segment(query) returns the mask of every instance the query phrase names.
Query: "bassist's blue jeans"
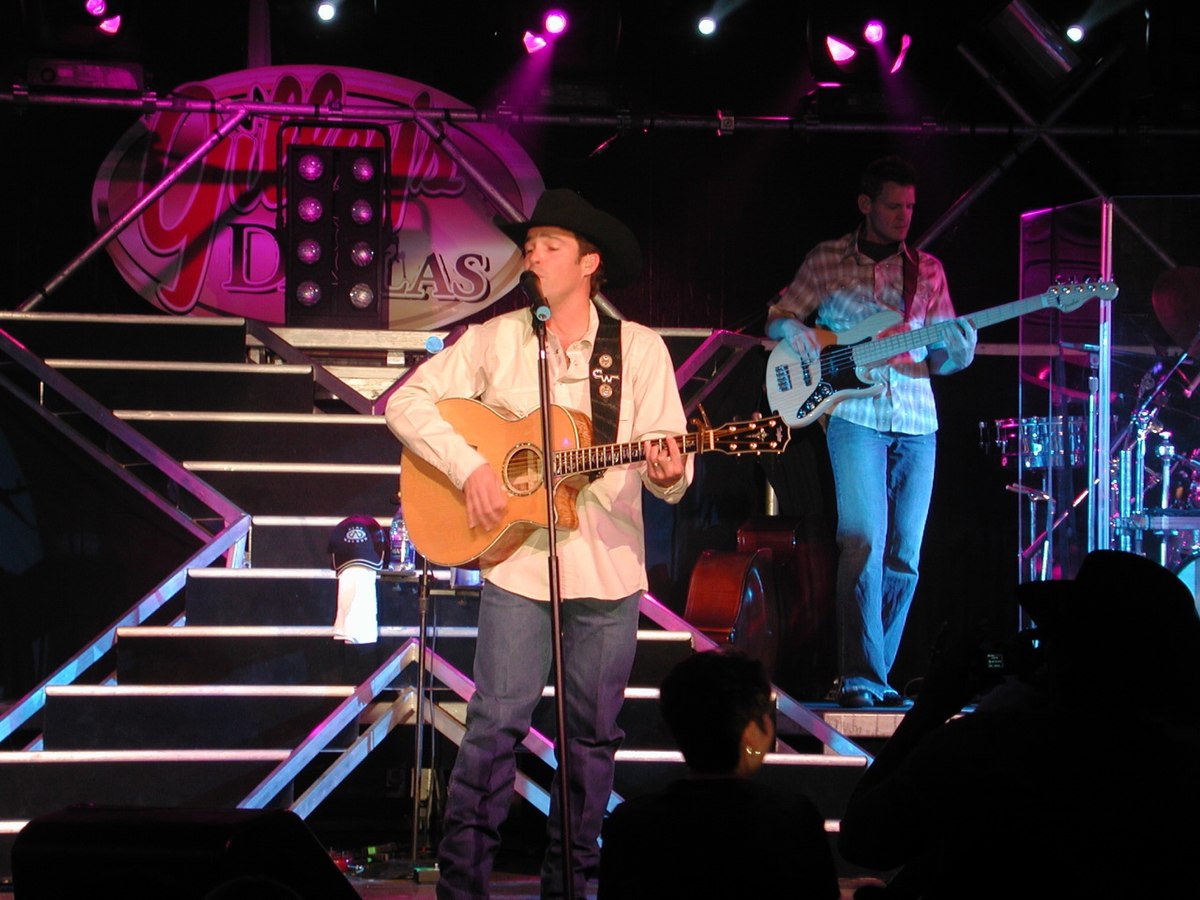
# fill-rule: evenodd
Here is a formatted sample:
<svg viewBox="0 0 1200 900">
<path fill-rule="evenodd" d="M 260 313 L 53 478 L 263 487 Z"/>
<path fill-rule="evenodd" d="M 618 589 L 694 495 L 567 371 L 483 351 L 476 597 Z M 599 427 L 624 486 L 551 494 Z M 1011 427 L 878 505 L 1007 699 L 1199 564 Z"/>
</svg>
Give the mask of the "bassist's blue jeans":
<svg viewBox="0 0 1200 900">
<path fill-rule="evenodd" d="M 552 663 L 550 605 L 522 597 L 485 582 L 482 592 L 474 667 L 475 691 L 467 708 L 467 730 L 457 755 L 447 794 L 443 836 L 439 843 L 438 898 L 486 898 L 494 859 L 500 840 L 499 827 L 508 814 L 516 774 L 515 748 L 530 729 L 531 717 L 547 683 Z M 619 601 L 573 599 L 562 602 L 566 726 L 568 732 L 570 788 L 569 801 L 574 851 L 572 856 L 577 898 L 583 898 L 587 873 L 599 864 L 598 839 L 613 783 L 614 755 L 625 733 L 616 724 L 636 651 L 640 593 Z M 558 778 L 555 774 L 547 825 L 549 842 L 542 873 L 542 897 L 562 897 L 563 880 Z"/>
<path fill-rule="evenodd" d="M 879 432 L 831 415 L 827 424 L 826 437 L 834 478 L 838 512 L 837 541 L 839 551 L 836 596 L 840 676 L 844 690 L 869 690 L 879 699 L 888 683 L 918 580 L 919 557 L 932 491 L 936 450 L 936 434 L 910 435 Z"/>
</svg>

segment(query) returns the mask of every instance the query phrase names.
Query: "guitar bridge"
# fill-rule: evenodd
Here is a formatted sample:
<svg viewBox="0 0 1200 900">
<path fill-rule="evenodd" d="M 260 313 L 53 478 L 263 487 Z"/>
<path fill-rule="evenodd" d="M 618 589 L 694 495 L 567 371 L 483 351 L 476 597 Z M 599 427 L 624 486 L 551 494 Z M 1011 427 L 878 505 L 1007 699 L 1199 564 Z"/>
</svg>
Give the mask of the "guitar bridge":
<svg viewBox="0 0 1200 900">
<path fill-rule="evenodd" d="M 780 391 L 790 391 L 792 388 L 792 382 L 789 365 L 784 364 L 775 367 L 775 376 L 777 385 Z"/>
</svg>

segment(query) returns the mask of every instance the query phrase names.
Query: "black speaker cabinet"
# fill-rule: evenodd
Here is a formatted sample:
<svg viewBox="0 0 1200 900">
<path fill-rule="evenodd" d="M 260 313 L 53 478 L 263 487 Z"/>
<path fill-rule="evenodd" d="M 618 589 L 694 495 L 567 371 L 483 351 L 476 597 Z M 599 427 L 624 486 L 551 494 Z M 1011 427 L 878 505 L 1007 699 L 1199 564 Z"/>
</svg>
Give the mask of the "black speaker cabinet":
<svg viewBox="0 0 1200 900">
<path fill-rule="evenodd" d="M 359 896 L 303 821 L 292 812 L 281 810 L 204 810 L 77 806 L 32 819 L 16 837 L 11 851 L 14 900 L 64 900 L 69 897 L 110 897 L 167 900 L 359 900 Z"/>
</svg>

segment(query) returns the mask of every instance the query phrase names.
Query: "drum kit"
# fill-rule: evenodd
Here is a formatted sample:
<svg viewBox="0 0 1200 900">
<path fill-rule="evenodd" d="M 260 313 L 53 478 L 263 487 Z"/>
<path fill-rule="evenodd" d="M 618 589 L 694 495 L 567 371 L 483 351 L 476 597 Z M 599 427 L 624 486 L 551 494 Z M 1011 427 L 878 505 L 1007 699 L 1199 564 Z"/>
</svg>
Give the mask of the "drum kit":
<svg viewBox="0 0 1200 900">
<path fill-rule="evenodd" d="M 1176 451 L 1175 438 L 1191 436 L 1186 424 L 1200 419 L 1184 407 L 1200 386 L 1200 268 L 1182 267 L 1169 270 L 1155 282 L 1152 294 L 1153 311 L 1166 332 L 1184 351 L 1173 364 L 1158 360 L 1128 393 L 1133 409 L 1118 413 L 1115 405 L 1108 472 L 1096 465 L 1092 483 L 1075 475 L 1087 465 L 1094 445 L 1089 436 L 1090 415 L 1068 415 L 1065 399 L 1049 407 L 1055 415 L 1003 419 L 980 423 L 980 444 L 986 449 L 998 448 L 1002 466 L 1015 465 L 1018 481 L 1007 488 L 1029 500 L 1028 543 L 1021 551 L 1021 559 L 1029 565 L 1021 580 L 1039 580 L 1061 576 L 1051 550 L 1057 531 L 1081 500 L 1108 475 L 1111 546 L 1153 558 L 1180 576 L 1197 595 L 1197 580 L 1200 576 L 1200 446 L 1185 452 Z M 1039 505 L 1044 505 L 1044 518 L 1035 514 Z M 1066 502 L 1055 502 L 1069 492 Z M 1041 475 L 1040 485 L 1031 477 Z"/>
<path fill-rule="evenodd" d="M 1055 568 L 1052 552 L 1056 531 L 1070 516 L 1073 505 L 1060 515 L 1056 498 L 1059 475 L 1083 467 L 1088 455 L 1088 422 L 1085 416 L 1054 415 L 1042 417 L 1011 418 L 996 420 L 993 425 L 980 422 L 980 444 L 986 449 L 999 448 L 1001 466 L 1015 465 L 1018 480 L 1006 486 L 1009 491 L 1022 495 L 1028 502 L 1028 542 L 1020 554 L 1022 563 L 1029 566 L 1021 580 L 1044 580 L 1054 576 Z M 1025 483 L 1032 475 L 1040 475 L 1040 485 L 1035 487 Z M 1044 519 L 1040 522 L 1037 513 L 1039 506 L 1044 509 Z"/>
</svg>

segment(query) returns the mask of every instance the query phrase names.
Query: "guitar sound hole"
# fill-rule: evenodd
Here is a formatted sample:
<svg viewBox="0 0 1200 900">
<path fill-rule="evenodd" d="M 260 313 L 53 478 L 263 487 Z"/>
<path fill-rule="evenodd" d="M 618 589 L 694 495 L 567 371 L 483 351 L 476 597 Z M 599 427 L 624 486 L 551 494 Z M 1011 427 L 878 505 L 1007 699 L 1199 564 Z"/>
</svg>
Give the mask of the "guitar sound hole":
<svg viewBox="0 0 1200 900">
<path fill-rule="evenodd" d="M 543 482 L 542 454 L 535 448 L 525 443 L 514 447 L 505 460 L 503 478 L 507 490 L 514 495 L 523 496 L 530 495 L 540 488 Z"/>
</svg>

